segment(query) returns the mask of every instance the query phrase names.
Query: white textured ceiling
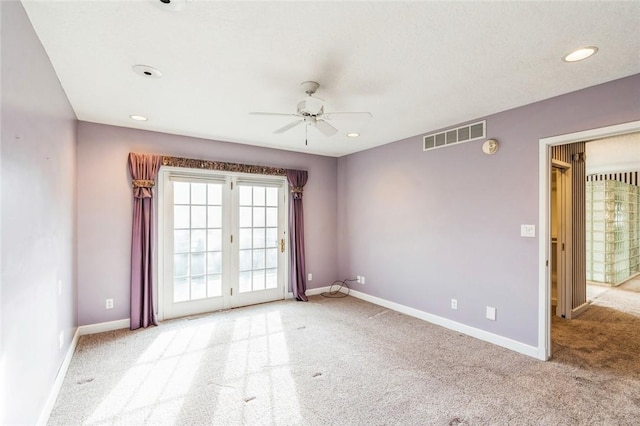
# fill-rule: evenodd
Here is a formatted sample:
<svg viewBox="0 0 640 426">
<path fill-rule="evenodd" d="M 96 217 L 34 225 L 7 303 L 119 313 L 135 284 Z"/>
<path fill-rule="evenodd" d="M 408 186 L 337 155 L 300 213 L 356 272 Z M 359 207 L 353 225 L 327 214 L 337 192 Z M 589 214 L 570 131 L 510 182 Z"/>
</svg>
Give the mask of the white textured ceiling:
<svg viewBox="0 0 640 426">
<path fill-rule="evenodd" d="M 607 173 L 613 173 L 635 171 L 640 172 L 640 132 L 620 135 L 588 142 L 585 147 L 586 161 L 586 174 Z"/>
<path fill-rule="evenodd" d="M 184 10 L 172 13 L 159 7 L 159 0 L 117 1 L 23 1 L 26 10 L 79 120 L 334 156 L 344 155 L 640 72 L 640 2 L 301 2 L 187 1 Z M 326 100 L 325 111 L 370 111 L 374 116 L 369 122 L 331 121 L 341 132 L 329 138 L 309 127 L 309 146 L 304 146 L 304 125 L 280 135 L 271 132 L 290 122 L 292 118 L 250 116 L 249 111 L 295 112 L 296 103 L 305 96 L 298 84 L 313 79 L 322 85 L 316 95 Z M 567 64 L 560 57 L 580 46 L 598 45 L 598 54 L 580 63 Z M 162 79 L 146 79 L 132 72 L 132 65 L 146 64 L 162 70 Z M 130 120 L 130 113 L 150 117 L 144 124 Z M 356 140 L 344 135 L 351 130 L 362 132 Z"/>
</svg>

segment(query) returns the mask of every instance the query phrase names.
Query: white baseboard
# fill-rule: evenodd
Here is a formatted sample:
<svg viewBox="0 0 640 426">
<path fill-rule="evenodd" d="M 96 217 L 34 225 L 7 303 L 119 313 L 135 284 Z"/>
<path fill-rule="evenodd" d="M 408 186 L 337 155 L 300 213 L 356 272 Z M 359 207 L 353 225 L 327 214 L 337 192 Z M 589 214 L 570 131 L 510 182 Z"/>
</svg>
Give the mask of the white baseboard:
<svg viewBox="0 0 640 426">
<path fill-rule="evenodd" d="M 324 292 L 328 292 L 329 291 L 329 287 L 327 286 L 325 287 L 315 288 L 306 290 L 305 293 L 307 296 L 311 296 L 318 295 Z"/>
<path fill-rule="evenodd" d="M 130 318 L 118 320 L 82 326 L 81 325 L 78 329 L 80 336 L 122 329 L 130 327 Z"/>
<path fill-rule="evenodd" d="M 580 315 L 589 308 L 589 307 L 591 303 L 592 302 L 588 301 L 576 308 L 572 309 L 571 318 L 574 318 Z"/>
<path fill-rule="evenodd" d="M 45 425 L 47 424 L 67 372 L 78 342 L 80 335 L 78 327 L 74 334 L 74 336 L 68 349 L 64 359 L 59 369 L 55 380 L 44 407 L 41 412 L 36 425 Z"/>
<path fill-rule="evenodd" d="M 64 359 L 57 373 L 55 381 L 45 405 L 42 410 L 38 420 L 37 425 L 46 425 L 56 401 L 63 382 L 67 372 L 78 342 L 80 336 L 85 335 L 126 328 L 130 327 L 130 319 L 121 320 L 81 326 L 76 329 L 75 333 Z"/>
<path fill-rule="evenodd" d="M 448 319 L 427 313 L 423 311 L 393 302 L 351 289 L 349 294 L 357 298 L 425 321 L 426 321 L 476 338 L 537 359 L 545 360 L 546 358 L 540 356 L 538 348 L 534 346 L 529 345 L 473 327 Z M 319 294 L 325 291 L 328 291 L 329 287 L 310 290 L 305 293 L 308 295 Z"/>
</svg>

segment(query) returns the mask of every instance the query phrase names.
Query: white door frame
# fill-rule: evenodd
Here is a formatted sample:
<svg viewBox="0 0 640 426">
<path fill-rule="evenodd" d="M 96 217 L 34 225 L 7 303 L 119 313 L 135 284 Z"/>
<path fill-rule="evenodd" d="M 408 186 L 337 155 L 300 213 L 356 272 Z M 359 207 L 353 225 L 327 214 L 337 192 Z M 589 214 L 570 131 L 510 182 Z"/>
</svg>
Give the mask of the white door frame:
<svg viewBox="0 0 640 426">
<path fill-rule="evenodd" d="M 538 215 L 539 243 L 539 270 L 538 275 L 539 281 L 538 324 L 538 348 L 537 359 L 548 360 L 551 355 L 551 324 L 550 320 L 551 292 L 551 285 L 549 261 L 550 247 L 550 234 L 549 223 L 551 184 L 550 179 L 551 163 L 550 146 L 569 144 L 576 142 L 586 141 L 640 131 L 640 121 L 631 122 L 540 139 L 539 144 L 539 211 Z"/>
<path fill-rule="evenodd" d="M 163 243 L 167 217 L 164 213 L 165 176 L 174 173 L 178 175 L 183 174 L 189 176 L 200 176 L 207 178 L 213 175 L 228 177 L 234 177 L 243 181 L 273 181 L 282 182 L 284 194 L 281 215 L 283 215 L 285 251 L 277 268 L 283 272 L 283 295 L 284 299 L 294 297 L 288 289 L 289 285 L 289 249 L 288 239 L 289 231 L 288 227 L 289 219 L 289 186 L 286 177 L 257 175 L 246 173 L 184 168 L 171 166 L 161 166 L 156 179 L 157 192 L 154 201 L 156 228 L 156 260 L 154 289 L 156 294 L 155 307 L 157 319 L 162 322 L 165 318 L 165 310 L 163 304 L 165 293 L 165 272 L 163 268 L 163 262 L 165 254 Z M 230 206 L 229 199 L 226 203 Z"/>
</svg>

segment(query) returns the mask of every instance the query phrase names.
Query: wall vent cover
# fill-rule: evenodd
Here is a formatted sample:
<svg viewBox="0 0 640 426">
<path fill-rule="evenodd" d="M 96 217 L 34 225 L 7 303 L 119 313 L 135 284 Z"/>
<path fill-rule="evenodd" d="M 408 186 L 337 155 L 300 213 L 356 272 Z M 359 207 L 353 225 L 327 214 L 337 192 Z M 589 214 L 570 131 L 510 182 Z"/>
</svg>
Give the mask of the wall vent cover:
<svg viewBox="0 0 640 426">
<path fill-rule="evenodd" d="M 452 129 L 424 136 L 424 141 L 423 150 L 425 151 L 438 148 L 485 138 L 486 136 L 486 120 L 485 120 Z"/>
</svg>

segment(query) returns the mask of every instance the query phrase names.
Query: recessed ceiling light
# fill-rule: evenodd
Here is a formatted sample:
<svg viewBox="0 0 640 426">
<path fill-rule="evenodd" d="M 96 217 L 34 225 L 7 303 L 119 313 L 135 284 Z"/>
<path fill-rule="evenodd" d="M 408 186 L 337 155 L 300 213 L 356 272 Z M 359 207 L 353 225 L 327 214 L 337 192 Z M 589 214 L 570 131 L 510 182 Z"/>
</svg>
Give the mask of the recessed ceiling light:
<svg viewBox="0 0 640 426">
<path fill-rule="evenodd" d="M 589 47 L 584 47 L 576 50 L 568 54 L 563 57 L 563 61 L 568 62 L 575 62 L 583 60 L 595 54 L 598 50 L 598 48 L 594 46 L 587 46 Z"/>
<path fill-rule="evenodd" d="M 347 136 L 353 138 L 359 137 L 360 135 L 359 133 L 351 132 L 353 133 L 348 133 Z"/>
<path fill-rule="evenodd" d="M 130 115 L 130 118 L 137 121 L 147 121 L 148 119 L 147 117 L 139 115 Z"/>
<path fill-rule="evenodd" d="M 139 64 L 140 65 L 134 65 L 132 68 L 136 73 L 144 77 L 153 78 L 161 78 L 162 74 L 158 69 L 152 67 L 147 65 L 143 65 Z"/>
</svg>

